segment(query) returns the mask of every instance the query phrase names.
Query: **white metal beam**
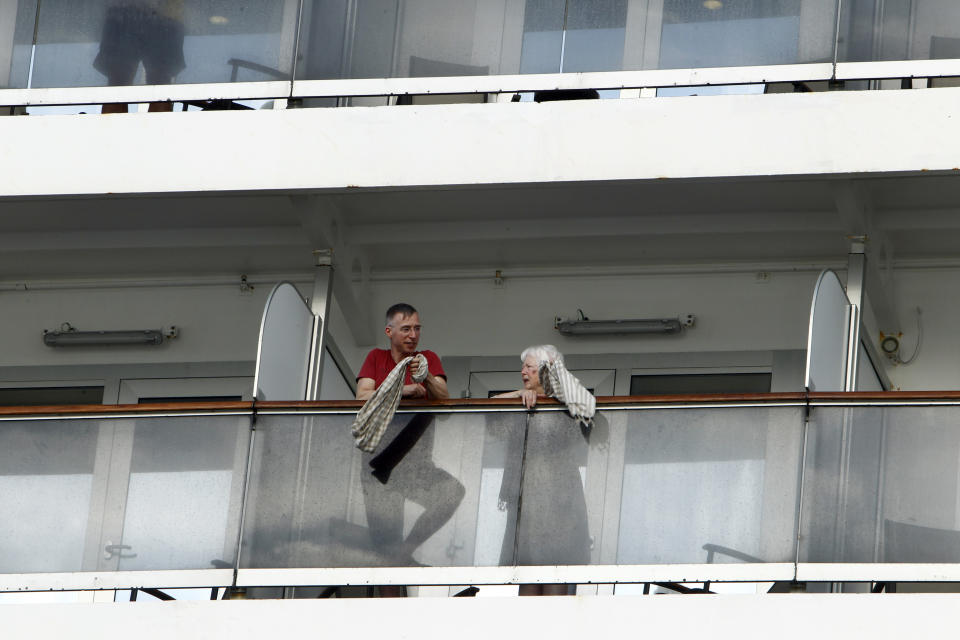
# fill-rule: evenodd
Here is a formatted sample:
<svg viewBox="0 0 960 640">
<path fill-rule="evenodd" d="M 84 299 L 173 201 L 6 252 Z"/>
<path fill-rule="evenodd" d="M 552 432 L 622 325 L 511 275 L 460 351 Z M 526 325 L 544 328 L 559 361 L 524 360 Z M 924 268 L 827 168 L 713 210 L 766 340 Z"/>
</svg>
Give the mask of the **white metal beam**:
<svg viewBox="0 0 960 640">
<path fill-rule="evenodd" d="M 201 101 L 213 99 L 234 100 L 248 100 L 288 98 L 292 84 L 286 81 L 269 81 L 265 82 L 249 82 L 161 85 L 13 89 L 0 89 L 0 106 L 38 106 L 125 103 Z"/>
<path fill-rule="evenodd" d="M 892 251 L 886 232 L 874 223 L 873 206 L 868 192 L 862 184 L 851 181 L 842 181 L 833 185 L 833 195 L 837 212 L 848 235 L 852 237 L 864 237 L 866 256 L 865 290 L 867 299 L 880 326 L 876 328 L 888 333 L 896 333 L 900 326 L 895 304 L 894 282 L 890 270 L 881 270 L 881 266 L 892 264 Z"/>
<path fill-rule="evenodd" d="M 634 584 L 648 582 L 699 582 L 708 581 L 741 582 L 790 581 L 794 579 L 795 567 L 793 563 L 738 563 L 732 564 L 601 565 L 553 566 L 461 567 L 364 568 L 239 569 L 237 576 L 237 586 L 366 585 L 548 584 L 555 583 L 600 584 Z"/>
<path fill-rule="evenodd" d="M 307 249 L 308 243 L 300 227 L 226 227 L 222 228 L 197 228 L 118 230 L 60 230 L 21 232 L 4 232 L 0 237 L 0 252 L 125 249 L 183 249 L 192 248 L 285 246 Z"/>
<path fill-rule="evenodd" d="M 89 590 L 100 589 L 159 588 L 195 588 L 232 585 L 233 569 L 210 569 L 205 570 L 149 571 L 78 572 L 64 573 L 0 574 L 0 592 Z"/>
<path fill-rule="evenodd" d="M 347 319 L 353 336 L 358 345 L 374 344 L 375 338 L 368 280 L 355 283 L 353 277 L 354 261 L 363 262 L 357 249 L 346 242 L 341 231 L 343 227 L 342 217 L 335 202 L 329 198 L 321 200 L 315 196 L 303 195 L 293 195 L 291 200 L 293 207 L 308 238 L 316 249 L 332 248 L 333 272 L 332 289 L 343 313 Z"/>
<path fill-rule="evenodd" d="M 828 212 L 806 212 L 785 214 L 769 212 L 756 214 L 682 214 L 642 215 L 618 217 L 588 217 L 557 219 L 520 218 L 438 222 L 362 223 L 348 227 L 350 243 L 358 246 L 414 242 L 444 243 L 454 241 L 506 240 L 591 237 L 655 236 L 699 234 L 738 234 L 808 232 L 835 232 L 840 230 L 835 215 Z"/>
<path fill-rule="evenodd" d="M 566 89 L 611 89 L 772 83 L 780 82 L 829 80 L 833 74 L 833 65 L 829 63 L 711 68 L 543 74 L 532 74 L 420 78 L 394 78 L 327 80 L 298 80 L 293 83 L 292 97 L 378 96 L 412 94 L 496 93 Z"/>
<path fill-rule="evenodd" d="M 861 594 L 746 595 L 705 597 L 627 596 L 514 598 L 347 598 L 143 603 L 91 606 L 71 604 L 9 604 L 4 606 L 4 634 L 12 638 L 70 638 L 74 640 L 97 640 L 134 637 L 140 640 L 166 640 L 171 637 L 222 640 L 284 636 L 338 638 L 416 638 L 420 640 L 482 640 L 505 637 L 527 637 L 569 640 L 638 636 L 690 638 L 776 637 L 780 640 L 844 640 L 859 637 L 883 640 L 944 637 L 954 627 L 960 598 L 957 594 L 915 594 L 885 595 Z"/>
</svg>

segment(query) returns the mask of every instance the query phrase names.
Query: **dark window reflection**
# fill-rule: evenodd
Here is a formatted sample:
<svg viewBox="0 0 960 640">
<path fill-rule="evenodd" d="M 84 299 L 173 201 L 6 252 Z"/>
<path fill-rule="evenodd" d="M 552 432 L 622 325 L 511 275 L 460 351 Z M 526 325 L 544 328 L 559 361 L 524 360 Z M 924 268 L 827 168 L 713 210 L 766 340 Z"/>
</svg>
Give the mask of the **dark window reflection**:
<svg viewBox="0 0 960 640">
<path fill-rule="evenodd" d="M 950 0 L 845 0 L 842 5 L 842 13 L 840 22 L 839 61 L 913 60 L 924 59 L 951 59 L 960 58 L 960 3 Z"/>
<path fill-rule="evenodd" d="M 660 395 L 722 393 L 765 393 L 771 390 L 771 373 L 743 373 L 741 374 L 688 374 L 666 375 L 635 375 L 631 377 L 630 395 Z"/>
</svg>

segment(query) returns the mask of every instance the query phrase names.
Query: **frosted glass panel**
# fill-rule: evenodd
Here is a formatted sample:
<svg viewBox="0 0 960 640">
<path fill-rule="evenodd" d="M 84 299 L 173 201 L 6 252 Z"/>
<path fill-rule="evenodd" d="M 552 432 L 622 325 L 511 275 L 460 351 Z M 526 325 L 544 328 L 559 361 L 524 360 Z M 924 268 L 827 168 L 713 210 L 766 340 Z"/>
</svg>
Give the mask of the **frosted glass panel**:
<svg viewBox="0 0 960 640">
<path fill-rule="evenodd" d="M 861 2 L 844 3 L 841 20 L 841 42 L 839 53 L 841 61 L 903 60 L 960 58 L 960 4 L 952 0 L 869 0 Z"/>
<path fill-rule="evenodd" d="M 522 53 L 520 73 L 556 73 L 560 71 L 563 46 L 563 32 L 565 5 L 564 0 L 527 0 L 522 31 Z"/>
<path fill-rule="evenodd" d="M 541 412 L 530 415 L 523 451 L 527 454 L 520 465 L 521 450 L 511 450 L 503 484 L 510 494 L 518 493 L 521 498 L 518 517 L 519 527 L 510 529 L 505 541 L 513 544 L 502 556 L 502 564 L 535 565 L 590 564 L 591 544 L 583 475 L 587 464 L 590 433 L 581 429 L 565 412 Z"/>
<path fill-rule="evenodd" d="M 0 88 L 23 88 L 27 86 L 32 46 L 33 30 L 37 8 L 37 0 L 0 0 Z"/>
<path fill-rule="evenodd" d="M 516 508 L 517 498 L 501 485 L 507 452 L 521 449 L 526 415 L 521 413 L 473 414 L 422 414 L 398 413 L 374 454 L 361 453 L 354 445 L 349 431 L 353 416 L 278 417 L 263 416 L 259 419 L 241 563 L 245 567 L 354 566 L 468 566 L 476 564 L 500 564 L 502 548 L 512 554 L 513 540 L 506 531 L 509 510 Z"/>
<path fill-rule="evenodd" d="M 353 416 L 260 417 L 242 567 L 340 566 L 626 564 L 752 561 L 789 562 L 795 553 L 803 422 L 800 408 L 757 408 L 745 409 L 600 412 L 592 429 L 583 429 L 563 412 L 428 415 L 399 414 L 375 456 L 357 452 L 348 431 Z"/>
<path fill-rule="evenodd" d="M 828 270 L 821 273 L 814 290 L 809 324 L 807 354 L 806 386 L 812 391 L 843 391 L 845 387 L 846 348 L 849 323 L 850 304 L 844 289 L 835 273 Z"/>
<path fill-rule="evenodd" d="M 289 283 L 281 283 L 275 287 L 267 300 L 261 322 L 254 394 L 256 400 L 301 400 L 305 399 L 314 317 L 295 286 Z"/>
<path fill-rule="evenodd" d="M 40 87 L 121 85 L 275 80 L 289 78 L 291 74 L 296 23 L 296 6 L 282 0 L 243 0 L 232 2 L 221 0 L 89 0 L 43 0 L 37 26 L 37 43 L 32 86 Z"/>
<path fill-rule="evenodd" d="M 60 422 L 0 422 L 0 520 L 0 572 L 7 573 L 80 571 L 93 569 L 84 563 L 84 544 L 90 516 L 95 453 L 99 429 L 98 421 L 64 421 Z"/>
<path fill-rule="evenodd" d="M 570 2 L 568 10 L 566 36 L 564 44 L 562 72 L 609 71 L 623 69 L 624 38 L 626 34 L 627 0 L 581 0 Z"/>
<path fill-rule="evenodd" d="M 956 407 L 816 408 L 811 415 L 809 455 L 806 466 L 803 519 L 806 524 L 800 559 L 812 562 L 879 562 L 954 563 L 960 560 L 960 430 L 957 426 L 960 413 Z"/>
<path fill-rule="evenodd" d="M 132 456 L 125 508 L 122 543 L 128 547 L 120 557 L 120 570 L 173 569 L 206 569 L 234 563 L 236 543 L 238 538 L 243 479 L 246 467 L 249 431 L 249 417 L 138 419 L 134 428 Z"/>
<path fill-rule="evenodd" d="M 837 0 L 726 0 L 712 4 L 699 0 L 664 0 L 658 68 L 681 68 L 789 64 L 832 60 L 834 48 L 834 34 Z"/>
<path fill-rule="evenodd" d="M 802 416 L 798 408 L 757 408 L 744 409 L 641 411 L 627 413 L 623 455 L 623 479 L 616 562 L 622 564 L 726 562 L 749 560 L 759 562 L 786 562 L 793 561 L 802 446 Z"/>
<path fill-rule="evenodd" d="M 329 351 L 325 349 L 323 364 L 323 371 L 321 379 L 320 400 L 351 400 L 355 398 L 355 394 L 347 381 L 332 357 Z"/>
</svg>

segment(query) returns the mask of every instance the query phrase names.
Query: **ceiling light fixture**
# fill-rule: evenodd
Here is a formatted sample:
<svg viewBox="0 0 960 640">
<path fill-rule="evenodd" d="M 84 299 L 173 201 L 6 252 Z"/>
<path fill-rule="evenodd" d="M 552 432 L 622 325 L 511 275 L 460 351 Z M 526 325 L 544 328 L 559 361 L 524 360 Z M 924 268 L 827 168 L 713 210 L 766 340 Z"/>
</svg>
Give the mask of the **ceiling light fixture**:
<svg viewBox="0 0 960 640">
<path fill-rule="evenodd" d="M 179 334 L 179 329 L 174 326 L 164 330 L 155 329 L 151 330 L 115 330 L 93 331 L 79 331 L 68 323 L 64 323 L 59 330 L 43 330 L 43 343 L 51 347 L 90 346 L 123 345 L 161 345 L 165 339 L 176 338 Z"/>
<path fill-rule="evenodd" d="M 579 319 L 573 319 L 555 318 L 555 328 L 563 335 L 599 335 L 622 334 L 679 334 L 684 327 L 688 328 L 694 326 L 695 318 L 694 314 L 687 314 L 677 318 L 631 319 L 609 320 L 591 320 L 585 317 L 581 311 Z"/>
<path fill-rule="evenodd" d="M 702 3 L 704 7 L 709 10 L 717 10 L 723 8 L 723 2 L 720 0 L 706 0 Z"/>
</svg>

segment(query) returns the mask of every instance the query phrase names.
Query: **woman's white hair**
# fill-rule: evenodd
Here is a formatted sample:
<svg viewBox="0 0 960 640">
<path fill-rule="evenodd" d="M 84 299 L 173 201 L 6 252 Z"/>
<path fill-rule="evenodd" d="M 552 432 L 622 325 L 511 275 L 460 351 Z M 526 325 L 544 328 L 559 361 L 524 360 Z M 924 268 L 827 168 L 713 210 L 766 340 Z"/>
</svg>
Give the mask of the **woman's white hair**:
<svg viewBox="0 0 960 640">
<path fill-rule="evenodd" d="M 538 362 L 555 362 L 562 365 L 564 364 L 564 359 L 562 353 L 553 345 L 546 344 L 544 345 L 536 345 L 528 347 L 521 352 L 521 361 L 525 362 L 528 357 L 533 356 Z"/>
</svg>

